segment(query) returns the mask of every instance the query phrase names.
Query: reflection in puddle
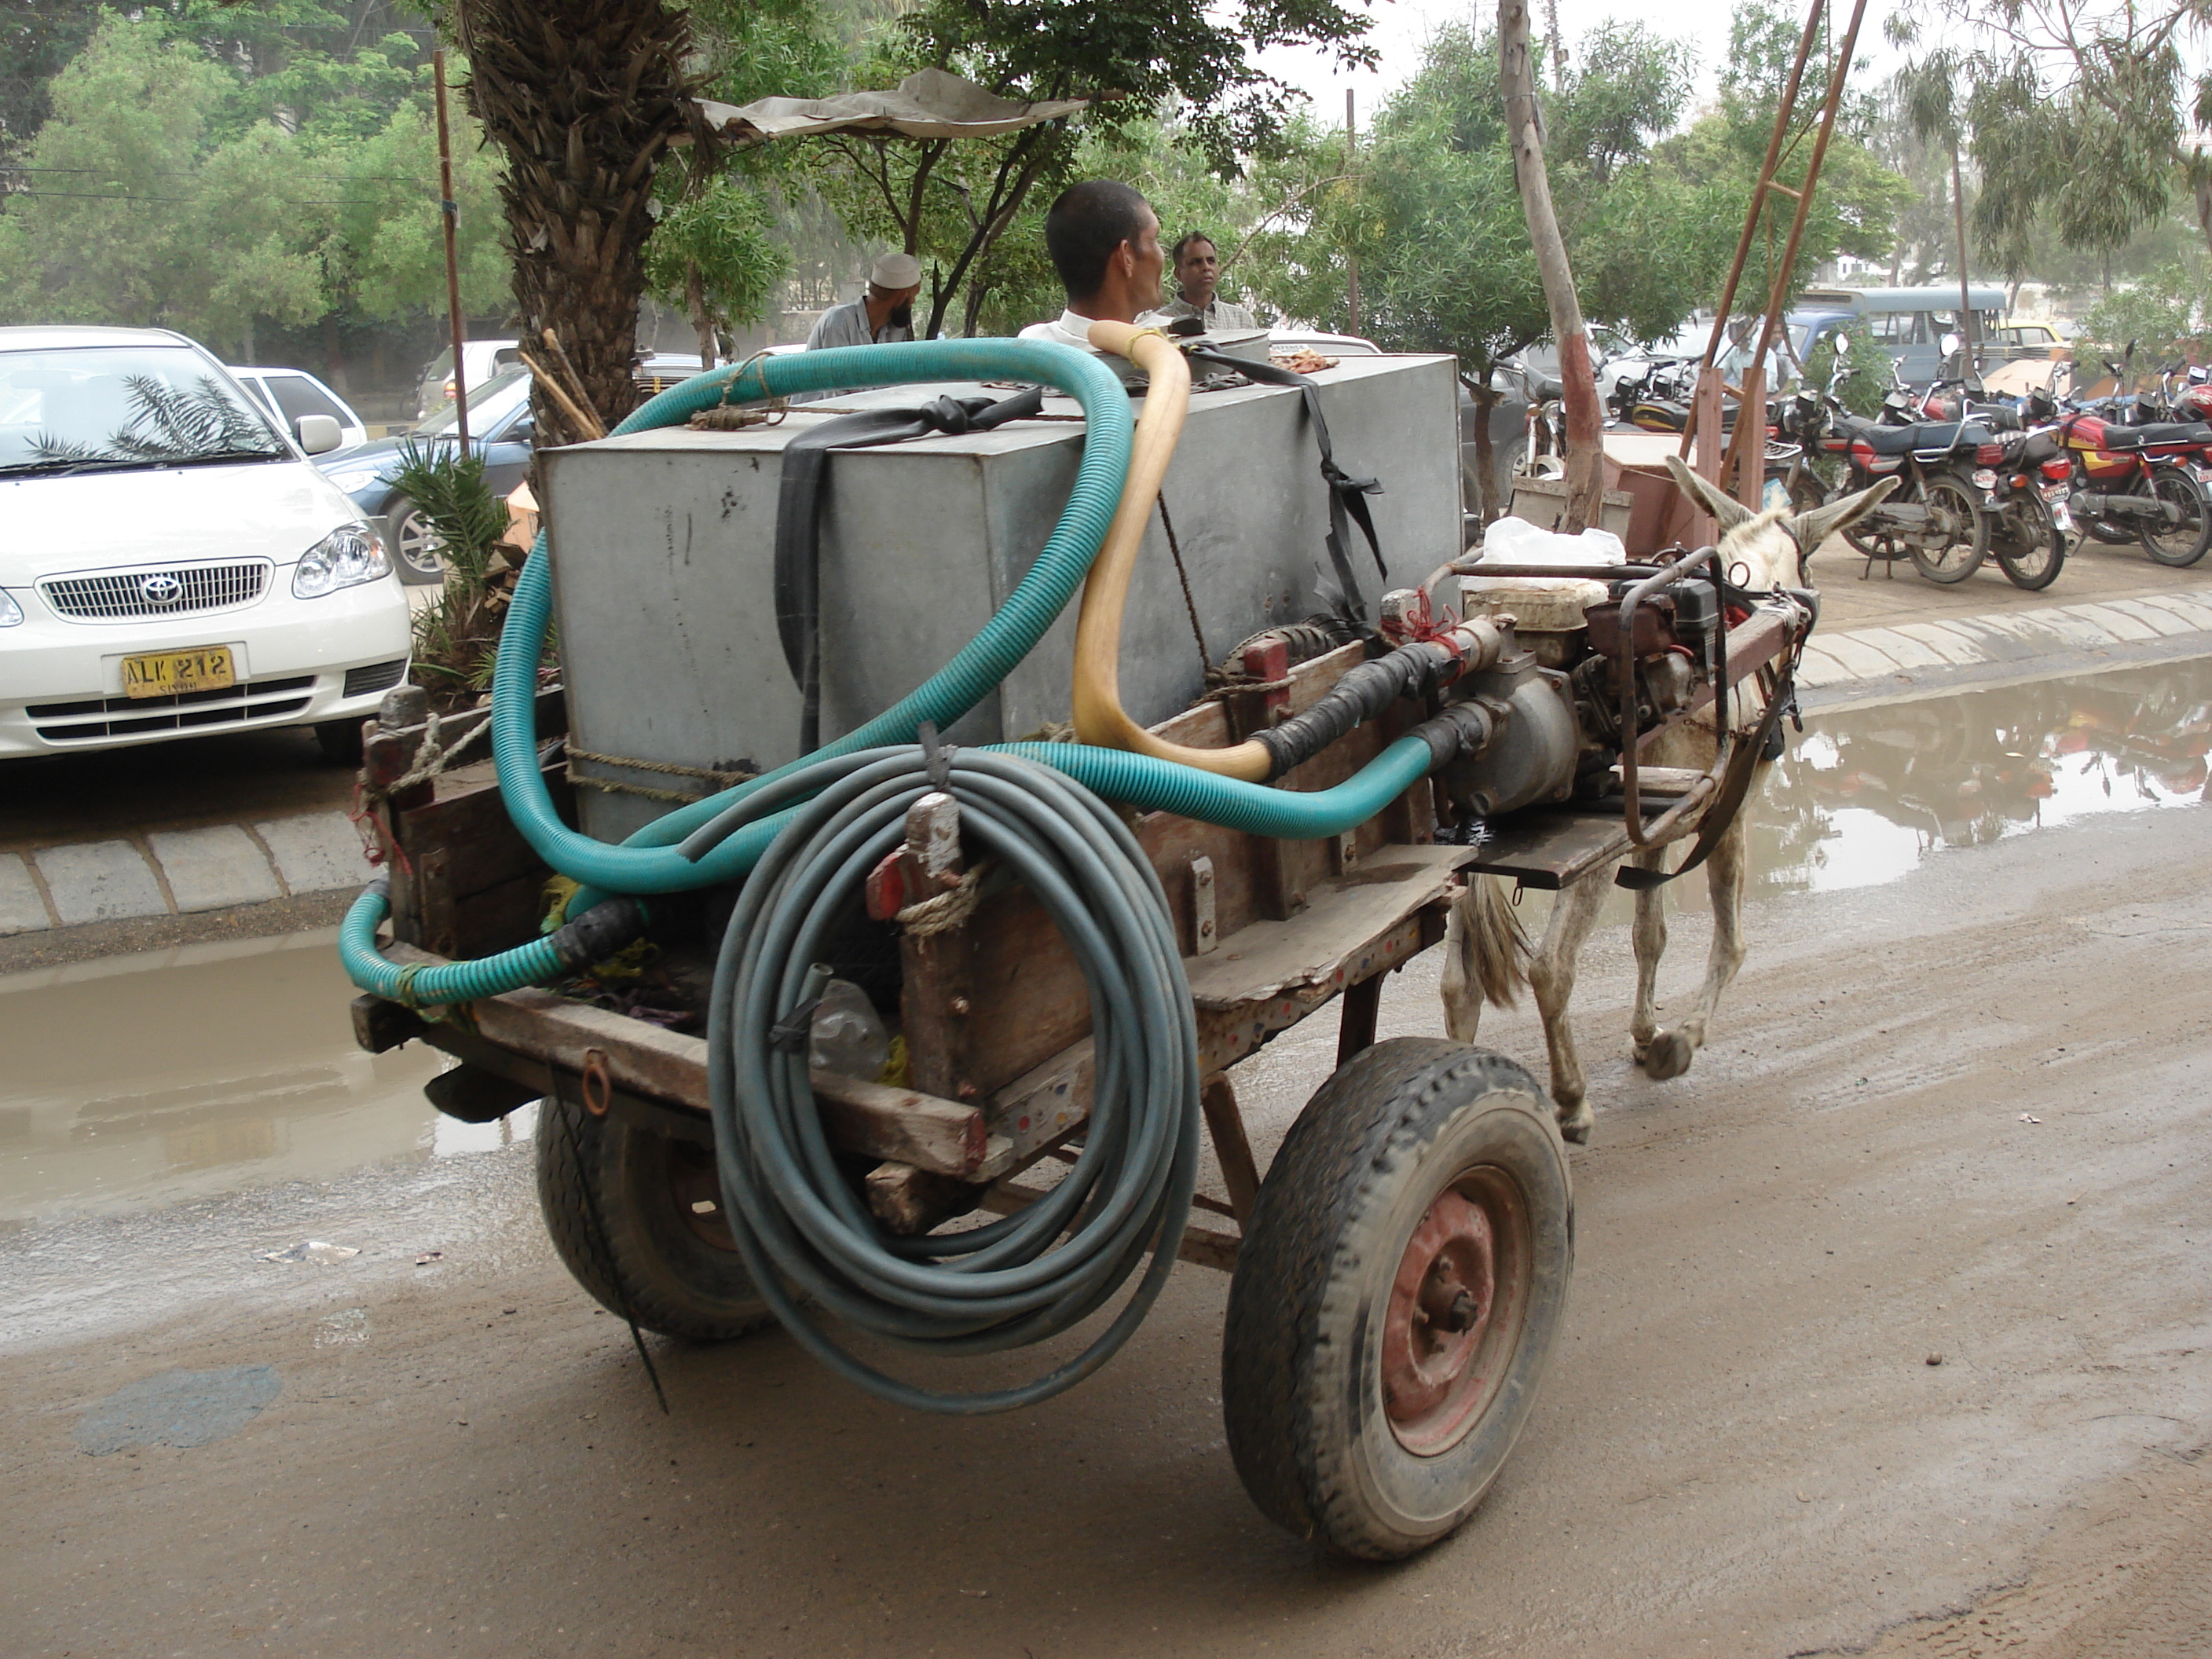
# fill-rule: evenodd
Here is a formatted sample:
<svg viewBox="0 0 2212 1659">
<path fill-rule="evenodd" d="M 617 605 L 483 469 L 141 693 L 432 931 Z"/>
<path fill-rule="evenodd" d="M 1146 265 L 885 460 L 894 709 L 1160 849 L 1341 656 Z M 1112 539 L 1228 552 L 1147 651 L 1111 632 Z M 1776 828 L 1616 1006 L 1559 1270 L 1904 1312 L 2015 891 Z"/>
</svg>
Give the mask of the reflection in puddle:
<svg viewBox="0 0 2212 1659">
<path fill-rule="evenodd" d="M 2206 754 L 2212 749 L 2212 661 L 2200 660 L 1813 716 L 1771 775 L 1753 811 L 1753 872 L 1762 891 L 1824 891 L 1875 884 L 1900 878 L 1936 849 L 1979 845 L 2099 813 L 2191 805 L 2209 799 Z"/>
<path fill-rule="evenodd" d="M 0 1222 L 145 1209 L 282 1181 L 325 1179 L 379 1160 L 447 1156 L 493 1149 L 530 1135 L 534 1111 L 490 1125 L 465 1125 L 435 1115 L 419 1091 L 446 1061 L 422 1044 L 372 1057 L 354 1044 L 347 1007 L 354 993 L 337 966 L 331 930 L 276 939 L 227 941 L 0 977 Z"/>
</svg>

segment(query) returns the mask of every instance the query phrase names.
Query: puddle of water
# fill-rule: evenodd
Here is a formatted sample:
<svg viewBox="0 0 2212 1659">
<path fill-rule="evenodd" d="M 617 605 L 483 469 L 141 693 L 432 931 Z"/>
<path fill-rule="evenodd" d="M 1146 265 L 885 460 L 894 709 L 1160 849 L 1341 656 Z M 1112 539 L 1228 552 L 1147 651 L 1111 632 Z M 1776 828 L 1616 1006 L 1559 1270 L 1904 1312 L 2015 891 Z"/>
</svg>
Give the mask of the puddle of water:
<svg viewBox="0 0 2212 1659">
<path fill-rule="evenodd" d="M 528 1136 L 535 1114 L 526 1110 L 500 1124 L 464 1125 L 435 1115 L 419 1091 L 448 1061 L 422 1044 L 373 1057 L 355 1046 L 347 1009 L 353 994 L 337 963 L 332 929 L 275 939 L 219 942 L 0 977 L 0 1223 L 150 1209 L 276 1182 L 326 1179 L 380 1160 L 448 1156 L 491 1149 Z"/>
<path fill-rule="evenodd" d="M 1753 880 L 1762 892 L 1837 890 L 1896 880 L 1939 850 L 1981 845 L 2102 814 L 2193 806 L 2212 799 L 2206 761 L 2212 746 L 2212 661 L 2197 660 L 1816 715 L 1774 769 L 1753 813 Z"/>
</svg>

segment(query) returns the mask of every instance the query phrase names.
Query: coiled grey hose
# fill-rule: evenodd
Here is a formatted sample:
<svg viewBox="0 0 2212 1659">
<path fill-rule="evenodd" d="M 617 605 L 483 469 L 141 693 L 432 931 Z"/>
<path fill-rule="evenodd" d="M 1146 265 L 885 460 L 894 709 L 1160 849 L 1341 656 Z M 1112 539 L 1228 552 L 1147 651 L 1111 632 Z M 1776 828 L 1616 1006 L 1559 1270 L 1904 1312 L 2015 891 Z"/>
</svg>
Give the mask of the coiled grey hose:
<svg viewBox="0 0 2212 1659">
<path fill-rule="evenodd" d="M 847 1378 L 897 1404 L 949 1413 L 983 1413 L 1027 1406 L 1068 1388 L 1110 1358 L 1147 1313 L 1174 1264 L 1190 1206 L 1198 1162 L 1198 1066 L 1192 1004 L 1163 889 L 1134 837 L 1103 801 L 1068 777 L 1015 756 L 971 749 L 942 750 L 938 774 L 961 806 L 963 836 L 1030 889 L 1058 927 L 1088 983 L 1096 1048 L 1094 1102 L 1078 1162 L 1050 1194 L 1012 1216 L 951 1235 L 911 1238 L 890 1235 L 868 1211 L 825 1137 L 807 1077 L 806 1015 L 825 975 L 816 966 L 856 906 L 866 873 L 902 840 L 907 810 L 937 786 L 922 749 L 908 745 L 848 753 L 800 769 L 744 801 L 746 815 L 766 815 L 810 795 L 750 874 L 725 933 L 709 1009 L 709 1085 L 719 1170 L 731 1232 L 760 1293 L 801 1344 Z M 976 1355 L 1046 1340 L 1100 1310 L 1150 1252 L 1151 1260 L 1130 1299 L 1081 1353 L 1023 1386 L 969 1395 L 931 1392 L 887 1375 L 851 1354 L 827 1328 L 826 1316 L 899 1346 L 937 1355 Z"/>
</svg>

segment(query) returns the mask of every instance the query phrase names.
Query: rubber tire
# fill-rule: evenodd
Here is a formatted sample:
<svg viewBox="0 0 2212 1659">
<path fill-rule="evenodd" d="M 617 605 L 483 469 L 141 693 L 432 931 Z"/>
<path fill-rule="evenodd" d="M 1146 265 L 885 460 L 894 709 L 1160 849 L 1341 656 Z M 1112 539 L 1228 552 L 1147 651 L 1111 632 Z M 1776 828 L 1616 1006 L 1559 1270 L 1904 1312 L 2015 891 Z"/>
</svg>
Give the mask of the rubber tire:
<svg viewBox="0 0 2212 1659">
<path fill-rule="evenodd" d="M 2138 541 L 2139 536 L 2136 530 L 2116 526 L 2100 518 L 2077 516 L 2077 520 L 2090 538 L 2108 545 L 2124 545 Z"/>
<path fill-rule="evenodd" d="M 2063 568 L 2067 544 L 2047 504 L 2033 490 L 2014 493 L 1992 527 L 1990 550 L 2008 580 L 2024 591 L 2041 591 L 2055 581 Z M 2025 526 L 2031 533 L 2019 538 L 2004 533 L 2009 529 Z M 2038 565 L 2038 559 L 2047 553 L 2047 562 Z"/>
<path fill-rule="evenodd" d="M 427 554 L 435 568 L 425 569 L 414 561 L 424 556 L 421 550 L 412 558 L 402 550 L 410 532 L 423 532 L 423 527 L 416 523 L 422 516 L 413 502 L 403 496 L 394 498 L 386 513 L 386 542 L 395 572 L 403 584 L 419 586 L 442 585 L 447 568 L 433 550 Z"/>
<path fill-rule="evenodd" d="M 2142 546 L 2154 562 L 2167 568 L 2188 568 L 2201 560 L 2212 543 L 2212 510 L 2209 510 L 2203 489 L 2194 479 L 2172 468 L 2160 468 L 2153 475 L 2153 491 L 2161 501 L 2172 499 L 2179 507 L 2185 498 L 2197 515 L 2197 531 L 2182 554 L 2162 552 L 2154 541 L 2147 526 L 2137 532 Z M 2174 528 L 2177 536 L 2187 528 L 2186 520 Z"/>
<path fill-rule="evenodd" d="M 1566 1156 L 1551 1103 L 1526 1071 L 1500 1055 L 1438 1040 L 1402 1037 L 1372 1046 L 1336 1072 L 1308 1103 L 1273 1163 L 1258 1195 L 1231 1282 L 1224 1340 L 1223 1401 L 1229 1449 L 1248 1492 L 1263 1513 L 1296 1534 L 1349 1557 L 1381 1560 L 1410 1556 L 1449 1534 L 1474 1511 L 1499 1472 L 1526 1420 L 1562 1321 L 1572 1259 L 1572 1202 Z M 1399 1444 L 1383 1413 L 1378 1348 L 1390 1286 L 1414 1228 L 1447 1182 L 1480 1164 L 1506 1169 L 1522 1191 L 1531 1220 L 1529 1295 L 1504 1385 L 1458 1442 L 1437 1455 L 1418 1456 Z"/>
<path fill-rule="evenodd" d="M 1919 499 L 1932 507 L 1935 495 L 1950 494 L 1965 505 L 1972 526 L 1971 556 L 1958 566 L 1936 565 L 1917 544 L 1907 544 L 1911 562 L 1921 576 L 1939 585 L 1954 586 L 1970 579 L 1981 567 L 1988 553 L 1990 536 L 1990 519 L 1966 486 L 1948 475 L 1938 473 L 1925 479 Z"/>
<path fill-rule="evenodd" d="M 357 769 L 363 763 L 363 718 L 356 717 L 319 722 L 313 729 L 324 761 L 331 764 Z"/>
<path fill-rule="evenodd" d="M 556 1251 L 579 1284 L 611 1312 L 634 1316 L 640 1327 L 672 1337 L 712 1342 L 742 1336 L 772 1322 L 736 1250 L 708 1245 L 679 1210 L 667 1176 L 672 1141 L 613 1115 L 595 1118 L 576 1100 L 544 1100 L 535 1138 L 537 1183 L 541 1208 Z M 604 1248 L 592 1218 L 592 1206 L 605 1233 Z"/>
</svg>

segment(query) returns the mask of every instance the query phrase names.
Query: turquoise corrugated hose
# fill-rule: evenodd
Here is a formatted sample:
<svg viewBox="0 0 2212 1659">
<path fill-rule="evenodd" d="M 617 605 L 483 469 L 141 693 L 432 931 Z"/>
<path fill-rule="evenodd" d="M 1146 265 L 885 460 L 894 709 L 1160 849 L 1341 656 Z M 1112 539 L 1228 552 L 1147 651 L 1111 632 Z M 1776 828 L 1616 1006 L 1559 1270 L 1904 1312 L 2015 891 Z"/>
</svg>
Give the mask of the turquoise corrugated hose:
<svg viewBox="0 0 2212 1659">
<path fill-rule="evenodd" d="M 1005 605 L 951 663 L 892 708 L 800 761 L 658 818 L 618 846 L 595 841 L 561 822 L 538 772 L 535 723 L 536 674 L 552 614 L 550 565 L 542 533 L 518 583 L 503 634 L 492 691 L 493 745 L 503 799 L 519 830 L 550 866 L 592 890 L 639 895 L 687 890 L 736 880 L 757 862 L 781 826 L 781 813 L 750 823 L 688 855 L 675 847 L 760 791 L 821 759 L 889 744 L 912 743 L 922 721 L 945 727 L 975 707 L 1034 647 L 1080 586 L 1113 517 L 1127 464 L 1131 425 L 1125 390 L 1099 359 L 1048 342 L 977 340 L 858 347 L 771 357 L 694 378 L 651 400 L 616 428 L 618 434 L 677 423 L 701 408 L 853 385 L 963 380 L 1018 380 L 1055 385 L 1079 399 L 1088 420 L 1085 453 L 1069 501 L 1051 538 Z M 1371 817 L 1434 764 L 1426 744 L 1402 738 L 1353 778 L 1325 792 L 1291 792 L 1239 781 L 1152 757 L 1076 744 L 993 745 L 1059 769 L 1105 798 L 1279 838 L 1316 838 L 1340 833 Z M 467 1000 L 543 981 L 550 975 L 542 940 L 485 958 L 405 972 L 381 957 L 374 940 L 387 904 L 374 887 L 349 911 L 338 945 L 349 976 L 365 991 L 422 1005 Z"/>
</svg>

